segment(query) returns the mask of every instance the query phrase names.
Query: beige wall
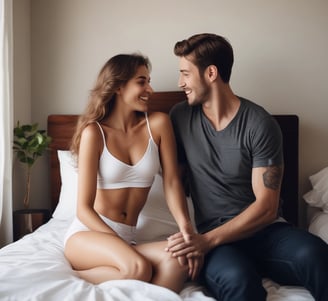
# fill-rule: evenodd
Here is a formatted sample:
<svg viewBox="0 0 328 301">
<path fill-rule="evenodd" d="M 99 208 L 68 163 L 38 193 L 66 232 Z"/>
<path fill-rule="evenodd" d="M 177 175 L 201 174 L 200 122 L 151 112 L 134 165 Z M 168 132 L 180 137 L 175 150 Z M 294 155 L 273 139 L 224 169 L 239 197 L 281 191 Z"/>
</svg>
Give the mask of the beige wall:
<svg viewBox="0 0 328 301">
<path fill-rule="evenodd" d="M 177 60 L 172 51 L 174 43 L 195 33 L 204 32 L 213 32 L 226 36 L 231 42 L 235 51 L 235 63 L 231 83 L 236 94 L 249 98 L 265 107 L 272 113 L 294 113 L 300 117 L 300 195 L 310 189 L 308 176 L 328 165 L 328 97 L 327 78 L 328 62 L 327 58 L 328 48 L 328 2 L 324 0 L 278 0 L 274 1 L 256 0 L 234 0 L 230 1 L 208 0 L 201 1 L 191 0 L 168 1 L 126 0 L 31 0 L 31 39 L 21 33 L 14 41 L 23 40 L 27 45 L 31 42 L 31 118 L 45 127 L 47 115 L 53 113 L 80 113 L 86 102 L 88 93 L 102 64 L 111 56 L 118 53 L 139 51 L 149 56 L 153 64 L 152 83 L 155 90 L 177 90 L 178 69 Z M 41 176 L 34 175 L 41 189 L 35 189 L 34 197 L 39 208 L 48 196 L 47 178 L 43 175 L 48 171 L 44 168 Z M 27 59 L 23 48 L 15 51 L 15 59 Z M 15 99 L 15 111 L 26 100 L 18 95 Z M 15 0 L 20 6 L 24 0 Z M 23 87 L 29 94 L 29 87 Z M 15 16 L 20 11 L 15 9 Z M 27 15 L 30 9 L 26 8 Z"/>
</svg>

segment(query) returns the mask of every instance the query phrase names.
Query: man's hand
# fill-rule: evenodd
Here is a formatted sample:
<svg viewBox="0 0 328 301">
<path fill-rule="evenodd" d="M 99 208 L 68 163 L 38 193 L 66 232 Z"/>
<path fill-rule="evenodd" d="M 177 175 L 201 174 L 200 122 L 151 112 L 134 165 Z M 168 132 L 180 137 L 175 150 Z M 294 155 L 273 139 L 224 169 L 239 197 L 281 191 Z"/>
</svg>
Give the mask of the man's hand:
<svg viewBox="0 0 328 301">
<path fill-rule="evenodd" d="M 173 256 L 178 258 L 179 262 L 183 261 L 182 258 L 185 258 L 184 261 L 188 260 L 189 271 L 189 275 L 193 281 L 195 280 L 199 274 L 200 270 L 202 267 L 204 259 L 204 255 L 208 252 L 208 245 L 202 234 L 195 233 L 186 235 L 187 234 L 181 232 L 171 235 L 168 239 L 168 246 L 165 251 L 171 252 Z"/>
<path fill-rule="evenodd" d="M 202 234 L 193 233 L 192 235 L 189 234 L 186 240 L 184 236 L 180 231 L 168 237 L 168 246 L 165 250 L 171 252 L 174 257 L 185 256 L 188 258 L 203 256 L 209 251 L 207 242 Z"/>
<path fill-rule="evenodd" d="M 185 256 L 181 256 L 177 257 L 178 261 L 181 266 L 186 265 L 188 265 L 189 271 L 189 275 L 190 279 L 194 281 L 198 276 L 203 265 L 204 259 L 204 257 L 202 256 L 190 258 L 188 258 Z"/>
</svg>

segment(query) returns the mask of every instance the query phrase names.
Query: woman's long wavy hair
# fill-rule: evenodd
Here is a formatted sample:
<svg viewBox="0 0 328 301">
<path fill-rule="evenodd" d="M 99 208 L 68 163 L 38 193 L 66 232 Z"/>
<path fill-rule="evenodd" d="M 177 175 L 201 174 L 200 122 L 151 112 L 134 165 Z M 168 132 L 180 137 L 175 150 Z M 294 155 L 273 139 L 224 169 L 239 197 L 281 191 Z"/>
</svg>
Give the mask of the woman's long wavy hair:
<svg viewBox="0 0 328 301">
<path fill-rule="evenodd" d="M 79 117 L 75 133 L 72 139 L 71 148 L 72 153 L 78 156 L 81 137 L 83 129 L 93 122 L 100 122 L 108 117 L 114 105 L 116 98 L 116 92 L 121 86 L 125 84 L 136 74 L 137 70 L 140 66 L 146 66 L 149 71 L 151 68 L 151 64 L 148 58 L 139 54 L 119 54 L 109 59 L 101 69 L 98 76 L 94 87 L 91 91 L 88 104 L 84 113 Z"/>
</svg>

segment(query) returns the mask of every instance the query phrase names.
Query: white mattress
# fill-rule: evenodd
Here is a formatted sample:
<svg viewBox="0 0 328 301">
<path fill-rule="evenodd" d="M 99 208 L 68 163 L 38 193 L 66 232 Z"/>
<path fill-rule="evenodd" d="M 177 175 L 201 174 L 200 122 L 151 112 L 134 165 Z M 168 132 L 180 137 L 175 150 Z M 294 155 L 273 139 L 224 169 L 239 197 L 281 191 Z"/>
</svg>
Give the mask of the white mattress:
<svg viewBox="0 0 328 301">
<path fill-rule="evenodd" d="M 81 301 L 86 300 L 109 301 L 157 301 L 161 300 L 168 301 L 215 301 L 206 295 L 201 287 L 193 283 L 188 283 L 179 295 L 167 289 L 151 284 L 133 280 L 122 280 L 108 281 L 98 285 L 92 285 L 78 278 L 63 255 L 62 237 L 69 222 L 52 218 L 49 222 L 33 233 L 26 236 L 20 240 L 1 249 L 0 254 L 0 300 L 15 301 L 64 301 L 75 300 Z M 265 278 L 264 285 L 269 293 L 267 301 L 313 301 L 313 299 L 305 289 L 297 287 L 282 287 Z"/>
</svg>

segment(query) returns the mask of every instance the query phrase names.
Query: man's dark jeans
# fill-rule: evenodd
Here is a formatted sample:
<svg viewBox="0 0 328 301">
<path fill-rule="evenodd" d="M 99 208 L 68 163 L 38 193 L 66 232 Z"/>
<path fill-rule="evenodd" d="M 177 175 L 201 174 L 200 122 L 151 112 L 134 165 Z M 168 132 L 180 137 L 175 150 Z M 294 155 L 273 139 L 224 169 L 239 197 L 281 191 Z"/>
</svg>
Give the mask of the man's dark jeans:
<svg viewBox="0 0 328 301">
<path fill-rule="evenodd" d="M 322 240 L 304 230 L 294 227 L 287 223 L 278 222 L 271 225 L 260 231 L 255 235 L 250 238 L 233 243 L 220 246 L 214 249 L 206 256 L 204 266 L 201 277 L 206 286 L 217 300 L 224 301 L 265 301 L 267 293 L 262 285 L 262 277 L 267 277 L 282 285 L 293 285 L 302 286 L 309 290 L 316 301 L 328 301 L 328 287 L 327 283 L 328 275 L 328 245 Z"/>
</svg>

